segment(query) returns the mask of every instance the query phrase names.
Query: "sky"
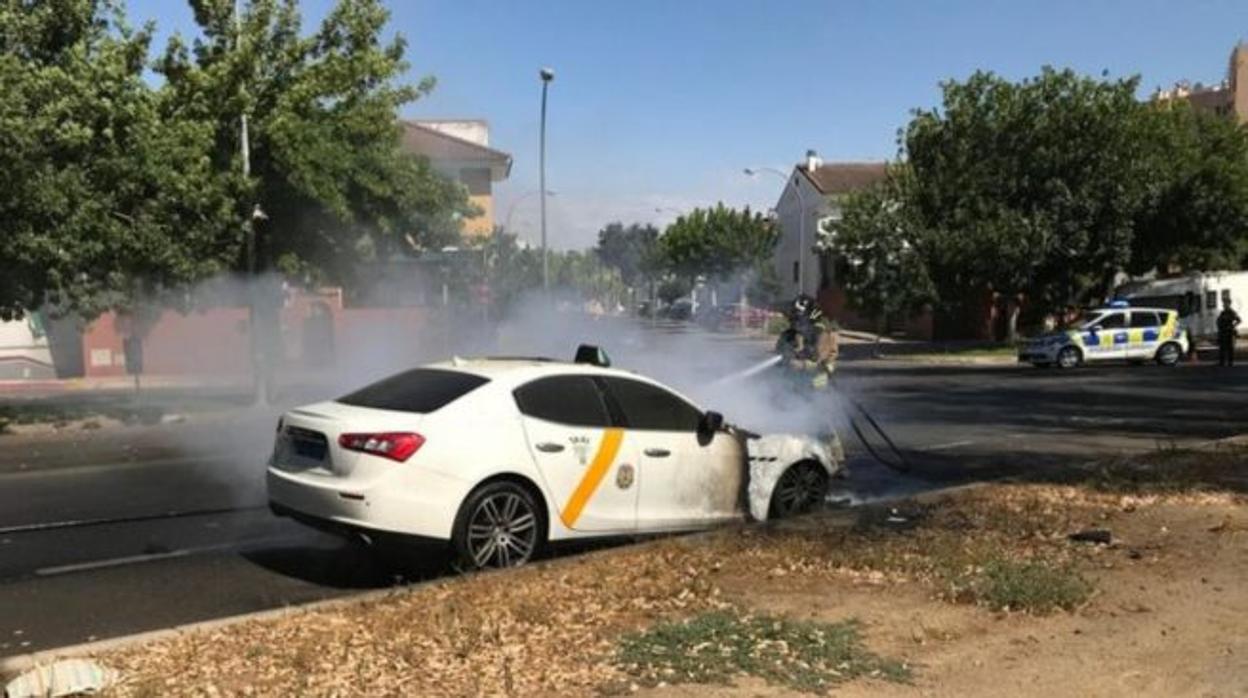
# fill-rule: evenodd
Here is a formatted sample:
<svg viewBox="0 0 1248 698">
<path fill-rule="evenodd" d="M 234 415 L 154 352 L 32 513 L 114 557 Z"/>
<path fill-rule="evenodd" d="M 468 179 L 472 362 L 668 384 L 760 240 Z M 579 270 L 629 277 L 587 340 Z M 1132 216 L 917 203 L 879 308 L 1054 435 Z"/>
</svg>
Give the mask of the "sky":
<svg viewBox="0 0 1248 698">
<path fill-rule="evenodd" d="M 668 223 L 680 212 L 717 202 L 765 210 L 774 205 L 784 181 L 775 175 L 745 176 L 742 168 L 768 166 L 787 171 L 812 148 L 826 161 L 884 160 L 896 156 L 896 134 L 913 108 L 938 106 L 940 81 L 965 78 L 980 68 L 1017 80 L 1037 73 L 1044 64 L 1112 78 L 1141 75 L 1141 96 L 1182 79 L 1214 84 L 1224 78 L 1231 48 L 1248 37 L 1248 3 L 1243 0 L 1052 0 L 1042 1 L 864 0 L 549 0 L 389 0 L 391 26 L 408 41 L 409 80 L 434 75 L 438 84 L 432 94 L 404 108 L 406 118 L 481 118 L 490 122 L 491 145 L 514 156 L 510 178 L 495 185 L 497 220 L 511 216 L 515 231 L 534 241 L 538 228 L 538 197 L 523 195 L 538 190 L 540 67 L 556 71 L 548 96 L 547 151 L 548 227 L 551 246 L 571 249 L 593 245 L 598 230 L 609 221 Z M 129 0 L 130 19 L 156 21 L 159 41 L 170 32 L 195 33 L 190 11 L 183 0 Z M 307 28 L 324 17 L 333 0 L 303 0 Z"/>
</svg>

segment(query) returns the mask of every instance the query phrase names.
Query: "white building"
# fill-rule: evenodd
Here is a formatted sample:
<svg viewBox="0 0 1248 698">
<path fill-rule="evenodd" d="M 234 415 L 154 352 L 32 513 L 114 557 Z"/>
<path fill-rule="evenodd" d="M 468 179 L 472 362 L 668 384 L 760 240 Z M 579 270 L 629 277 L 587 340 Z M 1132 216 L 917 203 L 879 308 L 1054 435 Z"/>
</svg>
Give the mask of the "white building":
<svg viewBox="0 0 1248 698">
<path fill-rule="evenodd" d="M 52 354 L 47 335 L 37 315 L 30 315 L 23 319 L 10 321 L 0 321 L 0 380 L 45 379 L 56 377 Z"/>
<path fill-rule="evenodd" d="M 832 264 L 822 259 L 814 250 L 818 229 L 825 221 L 836 220 L 841 216 L 839 202 L 845 194 L 884 181 L 886 168 L 883 162 L 824 163 L 813 151 L 809 151 L 806 160 L 794 167 L 775 207 L 777 219 L 781 229 L 781 236 L 773 258 L 783 297 L 792 297 L 802 292 L 815 296 L 835 283 Z"/>
</svg>

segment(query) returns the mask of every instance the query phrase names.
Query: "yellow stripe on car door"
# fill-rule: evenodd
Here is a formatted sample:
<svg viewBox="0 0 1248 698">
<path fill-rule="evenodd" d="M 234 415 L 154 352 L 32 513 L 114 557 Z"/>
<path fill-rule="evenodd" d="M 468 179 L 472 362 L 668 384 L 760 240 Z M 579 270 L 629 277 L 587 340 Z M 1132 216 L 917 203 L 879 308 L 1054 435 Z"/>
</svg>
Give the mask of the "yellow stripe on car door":
<svg viewBox="0 0 1248 698">
<path fill-rule="evenodd" d="M 559 515 L 567 528 L 573 528 L 588 503 L 613 463 L 619 450 L 624 433 L 622 429 L 614 428 L 605 430 L 603 438 L 594 457 L 582 479 Z"/>
</svg>

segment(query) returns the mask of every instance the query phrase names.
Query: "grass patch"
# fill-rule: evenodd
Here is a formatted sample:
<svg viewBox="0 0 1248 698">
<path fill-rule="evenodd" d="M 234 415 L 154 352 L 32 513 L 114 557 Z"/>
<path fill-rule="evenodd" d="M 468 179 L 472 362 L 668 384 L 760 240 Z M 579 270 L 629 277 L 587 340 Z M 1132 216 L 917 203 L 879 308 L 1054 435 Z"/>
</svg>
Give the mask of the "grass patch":
<svg viewBox="0 0 1248 698">
<path fill-rule="evenodd" d="M 1041 560 L 1015 561 L 994 556 L 981 564 L 972 565 L 955 574 L 947 574 L 945 578 L 951 596 L 983 605 L 996 610 L 1024 612 L 1042 615 L 1059 610 L 1072 611 L 1087 601 L 1093 590 L 1092 584 L 1069 565 L 1060 565 Z"/>
<path fill-rule="evenodd" d="M 729 684 L 734 677 L 745 674 L 797 690 L 821 693 L 841 682 L 860 677 L 871 677 L 900 682 L 908 681 L 912 674 L 902 662 L 881 658 L 864 647 L 857 622 L 851 620 L 834 624 L 793 620 L 765 615 L 746 615 L 725 611 L 712 611 L 681 622 L 663 623 L 643 632 L 625 636 L 620 643 L 616 662 L 626 673 L 645 685 L 656 685 L 660 683 L 702 683 Z"/>
</svg>

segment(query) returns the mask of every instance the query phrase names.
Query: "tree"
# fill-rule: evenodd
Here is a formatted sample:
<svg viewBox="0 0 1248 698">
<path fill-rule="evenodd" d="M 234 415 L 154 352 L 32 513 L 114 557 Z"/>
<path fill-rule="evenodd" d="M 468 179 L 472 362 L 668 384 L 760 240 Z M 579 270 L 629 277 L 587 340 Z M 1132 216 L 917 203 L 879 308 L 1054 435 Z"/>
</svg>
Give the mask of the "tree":
<svg viewBox="0 0 1248 698">
<path fill-rule="evenodd" d="M 944 82 L 942 108 L 917 111 L 903 134 L 903 151 L 915 176 L 908 201 L 923 236 L 917 243 L 943 308 L 964 310 L 989 294 L 998 294 L 1010 307 L 1009 335 L 1013 337 L 1021 297 L 1025 297 L 1037 308 L 1084 302 L 1107 293 L 1116 273 L 1130 261 L 1135 216 L 1146 193 L 1147 170 L 1138 145 L 1137 79 L 1097 80 L 1045 67 L 1039 76 L 1015 84 L 987 72 L 977 72 L 964 82 Z"/>
<path fill-rule="evenodd" d="M 654 262 L 654 249 L 659 236 L 659 230 L 651 225 L 632 224 L 626 227 L 622 223 L 612 222 L 599 231 L 596 252 L 599 259 L 608 266 L 618 270 L 621 278 L 625 284 L 632 286 L 649 275 L 653 270 L 648 267 Z"/>
<path fill-rule="evenodd" d="M 850 194 L 842 201 L 840 218 L 819 232 L 818 249 L 840 262 L 837 277 L 851 307 L 876 320 L 882 335 L 890 318 L 909 315 L 935 299 L 935 291 L 927 270 L 925 258 L 919 246 L 923 238 L 921 227 L 910 218 L 913 208 L 906 206 L 910 181 L 908 168 L 904 165 L 890 167 L 887 179 L 882 183 Z"/>
<path fill-rule="evenodd" d="M 1145 144 L 1149 175 L 1147 195 L 1135 218 L 1135 227 L 1129 271 L 1136 274 L 1156 269 L 1163 274 L 1171 270 L 1236 269 L 1248 264 L 1248 130 L 1222 115 L 1196 110 L 1185 102 L 1157 104 L 1141 111 L 1140 143 Z"/>
<path fill-rule="evenodd" d="M 101 0 L 58 0 L 40 3 L 4 3 L 0 10 L 0 167 L 6 175 L 0 187 L 0 257 L 5 267 L 0 279 L 0 318 L 9 318 L 48 304 L 57 312 L 75 312 L 90 318 L 105 308 L 123 306 L 137 296 L 177 286 L 216 272 L 239 251 L 239 240 L 227 223 L 232 219 L 229 179 L 211 176 L 211 166 L 202 156 L 211 135 L 202 125 L 162 113 L 162 104 L 142 77 L 152 29 L 132 30 L 112 3 Z"/>
<path fill-rule="evenodd" d="M 248 116 L 251 177 L 236 189 L 234 212 L 240 232 L 257 204 L 266 216 L 257 226 L 255 265 L 260 270 L 274 269 L 311 282 L 350 282 L 358 261 L 370 261 L 417 249 L 437 248 L 458 240 L 457 217 L 471 213 L 463 188 L 434 174 L 427 161 L 401 150 L 398 108 L 430 92 L 435 81 L 428 76 L 415 85 L 403 84 L 405 40 L 399 35 L 384 43 L 382 37 L 389 15 L 378 0 L 338 0 L 314 34 L 304 35 L 297 0 L 249 0 L 236 20 L 233 0 L 190 0 L 201 35 L 189 49 L 183 37 L 173 36 L 156 69 L 165 77 L 164 102 L 169 113 L 197 122 L 212 130 L 213 146 L 208 156 L 222 177 L 240 171 L 240 117 Z M 245 269 L 248 260 L 239 257 L 234 268 Z"/>
<path fill-rule="evenodd" d="M 721 203 L 710 209 L 699 208 L 677 218 L 658 240 L 658 257 L 665 268 L 676 274 L 692 280 L 700 276 L 721 280 L 725 280 L 742 273 L 755 273 L 769 260 L 779 239 L 779 232 L 774 224 L 760 214 L 751 212 L 749 208 L 737 210 L 726 207 Z"/>
</svg>

